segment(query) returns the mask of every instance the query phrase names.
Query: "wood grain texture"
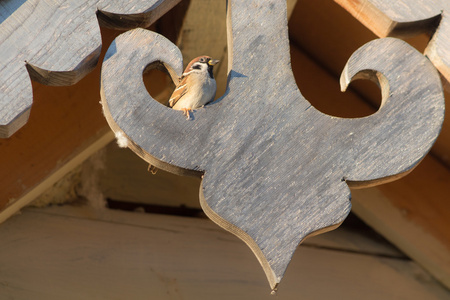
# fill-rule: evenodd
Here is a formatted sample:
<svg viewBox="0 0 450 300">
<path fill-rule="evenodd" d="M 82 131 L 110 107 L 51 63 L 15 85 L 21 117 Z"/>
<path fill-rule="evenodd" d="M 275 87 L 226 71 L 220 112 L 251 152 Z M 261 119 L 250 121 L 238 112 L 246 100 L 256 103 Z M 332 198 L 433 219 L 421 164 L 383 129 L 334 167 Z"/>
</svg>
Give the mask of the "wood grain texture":
<svg viewBox="0 0 450 300">
<path fill-rule="evenodd" d="M 299 249 L 276 297 L 271 296 L 259 267 L 248 248 L 236 238 L 204 219 L 142 214 L 107 210 L 98 210 L 87 207 L 64 206 L 41 209 L 27 209 L 20 215 L 13 217 L 0 227 L 2 242 L 0 249 L 0 294 L 7 299 L 24 300 L 89 299 L 184 299 L 188 300 L 233 299 L 353 299 L 386 299 L 431 300 L 448 299 L 449 293 L 412 261 L 392 257 L 369 255 L 363 251 L 377 249 L 377 240 L 367 241 L 367 237 L 350 232 L 344 228 L 309 240 L 310 246 Z M 346 245 L 362 244 L 365 249 L 346 249 Z"/>
<path fill-rule="evenodd" d="M 114 131 L 125 133 L 129 140 L 129 147 L 148 162 L 160 168 L 180 174 L 204 175 L 200 192 L 200 200 L 203 208 L 210 218 L 245 241 L 257 256 L 265 271 L 272 288 L 277 287 L 298 244 L 307 237 L 337 227 L 350 211 L 350 194 L 347 184 L 363 187 L 389 181 L 409 172 L 425 155 L 438 135 L 443 119 L 444 106 L 442 90 L 438 74 L 430 63 L 418 52 L 402 41 L 390 38 L 375 41 L 366 45 L 354 54 L 343 73 L 342 84 L 344 88 L 355 75 L 379 80 L 383 88 L 383 104 L 378 112 L 368 117 L 357 119 L 343 119 L 329 116 L 319 112 L 304 99 L 297 88 L 289 64 L 289 46 L 287 36 L 286 3 L 275 1 L 230 1 L 228 5 L 229 79 L 226 94 L 214 103 L 196 111 L 192 121 L 186 121 L 183 115 L 156 102 L 148 94 L 142 82 L 142 73 L 148 66 L 165 64 L 173 77 L 180 76 L 182 69 L 181 53 L 175 46 L 161 36 L 146 30 L 133 30 L 118 37 L 108 51 L 102 69 L 102 101 L 108 122 Z"/>
<path fill-rule="evenodd" d="M 109 2 L 105 4 L 98 0 L 62 0 L 52 1 L 30 0 L 8 0 L 0 2 L 0 55 L 1 59 L 0 66 L 0 129 L 0 138 L 9 137 L 27 122 L 32 101 L 32 91 L 30 78 L 43 84 L 61 86 L 75 84 L 96 66 L 101 51 L 101 39 L 98 21 L 96 16 L 97 6 L 114 11 L 122 16 L 130 14 L 126 20 L 135 20 L 134 25 L 143 25 L 147 26 L 181 0 L 153 1 L 146 1 L 130 0 L 125 4 L 121 1 Z M 130 21 L 121 23 L 116 21 L 115 28 L 130 28 Z M 140 19 L 145 15 L 145 23 Z"/>
<path fill-rule="evenodd" d="M 101 26 L 104 26 L 116 29 L 129 29 L 139 27 L 145 28 L 150 26 L 152 24 L 174 6 L 182 0 L 135 0 L 131 1 L 115 0 L 98 0 L 98 15 Z"/>
<path fill-rule="evenodd" d="M 421 0 L 401 0 L 397 1 L 383 0 L 363 0 L 359 1 L 349 0 L 334 0 L 352 14 L 356 18 L 380 37 L 392 36 L 401 37 L 406 37 L 425 32 L 434 34 L 423 54 L 429 57 L 435 66 L 449 83 L 450 79 L 450 2 L 446 0 L 420 1 Z"/>
</svg>

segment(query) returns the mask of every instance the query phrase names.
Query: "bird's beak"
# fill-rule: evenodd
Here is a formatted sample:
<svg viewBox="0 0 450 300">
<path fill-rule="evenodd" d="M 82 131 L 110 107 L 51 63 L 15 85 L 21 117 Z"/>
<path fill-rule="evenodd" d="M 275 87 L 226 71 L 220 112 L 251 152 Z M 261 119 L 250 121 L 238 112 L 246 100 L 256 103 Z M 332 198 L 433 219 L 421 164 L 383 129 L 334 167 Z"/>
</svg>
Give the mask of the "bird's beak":
<svg viewBox="0 0 450 300">
<path fill-rule="evenodd" d="M 220 62 L 218 61 L 220 60 L 212 59 L 208 61 L 208 64 L 212 66 L 216 65 L 216 64 Z"/>
</svg>

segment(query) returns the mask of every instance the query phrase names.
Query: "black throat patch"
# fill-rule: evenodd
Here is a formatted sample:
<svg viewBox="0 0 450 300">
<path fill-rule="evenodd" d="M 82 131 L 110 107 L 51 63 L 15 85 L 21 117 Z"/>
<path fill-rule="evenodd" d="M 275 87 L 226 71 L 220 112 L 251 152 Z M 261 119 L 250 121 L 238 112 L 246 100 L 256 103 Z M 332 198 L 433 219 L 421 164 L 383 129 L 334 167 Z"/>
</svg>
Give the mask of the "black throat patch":
<svg viewBox="0 0 450 300">
<path fill-rule="evenodd" d="M 213 75 L 213 66 L 208 64 L 208 71 L 210 78 L 214 79 L 212 78 L 214 78 Z"/>
</svg>

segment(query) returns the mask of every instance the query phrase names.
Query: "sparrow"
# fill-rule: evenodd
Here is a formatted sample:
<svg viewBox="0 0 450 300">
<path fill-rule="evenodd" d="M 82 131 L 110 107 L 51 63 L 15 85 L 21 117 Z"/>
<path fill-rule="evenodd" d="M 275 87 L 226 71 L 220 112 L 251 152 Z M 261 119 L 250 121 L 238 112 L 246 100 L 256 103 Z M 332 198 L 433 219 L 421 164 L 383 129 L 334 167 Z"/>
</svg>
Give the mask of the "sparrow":
<svg viewBox="0 0 450 300">
<path fill-rule="evenodd" d="M 194 108 L 202 107 L 214 99 L 216 92 L 216 82 L 213 75 L 213 68 L 219 61 L 207 56 L 201 56 L 192 60 L 187 66 L 181 78 L 169 100 L 169 106 L 174 109 L 182 111 L 189 121 L 190 117 L 190 113 Z"/>
</svg>

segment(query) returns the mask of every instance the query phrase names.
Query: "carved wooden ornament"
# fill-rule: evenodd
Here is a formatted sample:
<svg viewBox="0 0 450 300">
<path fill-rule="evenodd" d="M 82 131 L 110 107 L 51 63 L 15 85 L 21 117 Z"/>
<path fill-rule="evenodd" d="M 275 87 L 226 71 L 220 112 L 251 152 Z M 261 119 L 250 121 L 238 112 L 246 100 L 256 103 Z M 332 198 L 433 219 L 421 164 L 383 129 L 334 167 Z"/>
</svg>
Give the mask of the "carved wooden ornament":
<svg viewBox="0 0 450 300">
<path fill-rule="evenodd" d="M 8 138 L 27 122 L 33 98 L 30 78 L 43 84 L 59 86 L 71 85 L 77 82 L 92 70 L 96 66 L 101 50 L 101 38 L 99 24 L 118 29 L 128 29 L 140 26 L 147 27 L 181 0 L 131 0 L 126 2 L 119 0 L 56 0 L 52 1 L 30 0 L 1 0 L 0 6 L 0 138 Z"/>
<path fill-rule="evenodd" d="M 341 224 L 351 209 L 349 186 L 365 187 L 393 180 L 411 171 L 426 154 L 438 135 L 443 121 L 444 101 L 439 75 L 431 63 L 422 55 L 404 42 L 391 38 L 376 40 L 365 45 L 352 55 L 341 77 L 341 85 L 344 90 L 353 78 L 367 78 L 378 81 L 382 88 L 382 105 L 376 113 L 365 118 L 346 119 L 326 115 L 315 109 L 301 94 L 291 72 L 285 0 L 230 0 L 227 14 L 229 55 L 229 73 L 226 93 L 214 103 L 194 111 L 192 120 L 187 120 L 180 111 L 173 110 L 152 99 L 144 86 L 142 75 L 149 68 L 167 68 L 175 83 L 182 74 L 183 66 L 180 50 L 164 37 L 153 32 L 141 29 L 132 30 L 119 36 L 110 47 L 103 63 L 101 84 L 104 113 L 112 129 L 128 139 L 128 146 L 147 162 L 160 168 L 177 174 L 203 176 L 200 192 L 200 202 L 205 212 L 213 221 L 242 239 L 251 248 L 263 267 L 272 288 L 276 288 L 284 273 L 297 246 L 307 237 L 336 228 Z"/>
<path fill-rule="evenodd" d="M 424 52 L 449 83 L 450 81 L 450 1 L 446 0 L 433 0 L 429 1 L 415 0 L 361 0 L 357 1 L 351 0 L 334 0 L 352 14 L 358 20 L 380 37 L 392 36 L 399 37 L 405 37 L 425 32 L 433 33 L 433 36 Z"/>
</svg>

